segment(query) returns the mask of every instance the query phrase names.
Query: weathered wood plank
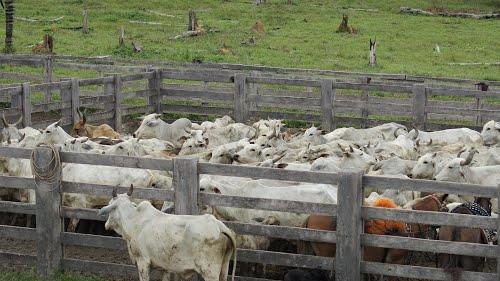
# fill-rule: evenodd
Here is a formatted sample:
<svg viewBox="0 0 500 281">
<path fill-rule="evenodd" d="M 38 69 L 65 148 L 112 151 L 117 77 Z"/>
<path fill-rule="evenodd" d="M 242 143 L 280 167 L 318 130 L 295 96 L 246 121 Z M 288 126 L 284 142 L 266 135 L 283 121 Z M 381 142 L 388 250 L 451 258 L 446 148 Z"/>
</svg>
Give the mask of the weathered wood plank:
<svg viewBox="0 0 500 281">
<path fill-rule="evenodd" d="M 30 255 L 0 251 L 0 264 L 5 265 L 15 265 L 28 266 L 32 266 L 36 264 L 36 256 Z"/>
<path fill-rule="evenodd" d="M 113 189 L 116 188 L 118 193 L 125 193 L 128 191 L 128 187 L 119 187 L 103 185 L 71 182 L 62 181 L 62 191 L 69 193 L 78 193 L 99 196 L 110 196 Z M 132 198 L 138 198 L 147 200 L 151 200 L 174 201 L 174 192 L 169 190 L 163 189 L 143 188 L 134 186 L 134 192 Z"/>
<path fill-rule="evenodd" d="M 99 221 L 106 221 L 108 217 L 104 216 L 99 216 L 98 213 L 99 209 L 87 209 L 75 208 L 63 207 L 61 211 L 61 216 L 64 218 L 68 218 L 83 219 Z"/>
<path fill-rule="evenodd" d="M 154 69 L 152 70 L 153 74 L 152 76 L 148 81 L 148 89 L 149 93 L 148 100 L 148 105 L 154 109 L 153 111 L 157 113 L 161 112 L 161 93 L 162 83 L 161 74 L 159 69 Z"/>
<path fill-rule="evenodd" d="M 108 83 L 112 83 L 114 80 L 115 79 L 111 76 L 105 76 L 107 77 L 91 78 L 78 79 L 79 85 L 80 87 L 94 85 L 100 85 Z"/>
<path fill-rule="evenodd" d="M 48 170 L 53 169 L 53 180 L 47 181 L 35 174 L 35 180 L 37 181 L 36 196 L 37 201 L 36 208 L 36 214 L 37 252 L 37 273 L 44 278 L 51 277 L 60 269 L 63 256 L 63 248 L 61 242 L 61 233 L 63 229 L 63 224 L 60 215 L 60 211 L 62 200 L 60 190 L 60 185 L 62 166 L 53 160 L 55 156 L 52 150 L 46 147 L 37 147 L 34 152 L 33 159 L 34 165 L 41 170 Z"/>
<path fill-rule="evenodd" d="M 63 89 L 69 89 L 71 85 L 69 81 L 61 81 L 57 82 L 45 83 L 33 85 L 31 87 L 32 92 L 45 92 L 50 90 L 51 91 L 59 91 Z"/>
<path fill-rule="evenodd" d="M 405 221 L 407 222 L 424 224 L 429 225 L 445 225 L 465 227 L 473 227 L 485 229 L 496 229 L 496 219 L 489 217 L 481 217 L 470 215 L 457 214 L 440 212 L 433 212 L 397 209 L 374 208 L 370 207 L 363 207 L 362 213 L 363 219 L 384 219 Z"/>
<path fill-rule="evenodd" d="M 34 204 L 16 202 L 6 201 L 0 201 L 0 210 L 3 212 L 9 213 L 30 214 L 35 214 L 36 212 L 36 205 Z"/>
<path fill-rule="evenodd" d="M 198 160 L 197 158 L 180 158 L 178 157 L 173 159 L 173 180 L 172 184 L 175 191 L 175 200 L 174 204 L 175 208 L 175 214 L 182 215 L 198 215 L 199 213 L 198 199 L 199 191 L 199 185 Z"/>
<path fill-rule="evenodd" d="M 80 90 L 78 80 L 73 78 L 71 81 L 71 116 L 73 120 L 73 124 L 75 124 L 79 121 L 78 112 L 80 105 Z"/>
<path fill-rule="evenodd" d="M 114 129 L 117 131 L 121 131 L 122 127 L 122 116 L 121 109 L 123 98 L 121 94 L 122 81 L 121 80 L 121 75 L 117 74 L 116 74 L 112 77 L 114 77 L 114 93 L 115 97 L 114 108 L 115 113 L 114 120 Z"/>
<path fill-rule="evenodd" d="M 331 204 L 314 203 L 297 201 L 282 200 L 276 199 L 255 198 L 235 196 L 223 195 L 207 193 L 200 193 L 199 197 L 201 204 L 204 204 L 214 206 L 225 206 L 229 207 L 253 209 L 298 213 L 310 214 L 315 213 L 327 214 L 332 215 L 337 211 L 337 205 Z"/>
<path fill-rule="evenodd" d="M 346 173 L 340 175 L 338 187 L 337 233 L 336 257 L 335 268 L 331 268 L 335 271 L 335 276 L 336 280 L 359 281 L 361 276 L 360 271 L 360 264 L 362 255 L 361 246 L 361 241 L 360 237 L 363 230 L 363 223 L 361 213 L 361 207 L 363 202 L 362 173 Z"/>
<path fill-rule="evenodd" d="M 484 244 L 470 243 L 433 240 L 394 236 L 384 235 L 362 234 L 361 239 L 363 246 L 370 246 L 383 248 L 404 249 L 413 251 L 428 252 L 452 254 L 485 257 L 496 258 L 500 256 L 500 252 L 498 251 L 497 246 Z"/>
<path fill-rule="evenodd" d="M 122 78 L 122 82 L 134 81 L 139 80 L 149 79 L 154 78 L 154 72 L 152 71 L 146 71 L 148 72 L 136 73 L 132 74 L 128 74 L 122 75 L 121 80 Z"/>
<path fill-rule="evenodd" d="M 254 250 L 238 249 L 238 261 L 251 262 L 276 265 L 293 267 L 310 268 L 320 269 L 327 270 L 331 270 L 334 266 L 334 259 L 327 257 L 322 257 L 306 255 L 292 254 L 275 252 Z"/>
<path fill-rule="evenodd" d="M 239 234 L 258 235 L 268 237 L 286 239 L 316 242 L 331 243 L 337 243 L 336 232 L 312 229 L 308 229 L 293 227 L 275 226 L 243 223 L 231 221 L 223 221 L 225 225 L 232 229 L 234 231 Z"/>
<path fill-rule="evenodd" d="M 370 262 L 361 262 L 361 271 L 364 273 L 388 276 L 394 276 L 430 280 L 450 280 L 450 274 L 441 269 L 426 267 L 412 266 Z M 468 281 L 473 280 L 490 281 L 494 280 L 496 274 L 465 271 L 462 271 L 460 275 L 460 281 Z"/>
<path fill-rule="evenodd" d="M 414 98 L 412 118 L 413 124 L 417 129 L 421 130 L 425 130 L 426 117 L 425 108 L 427 98 L 426 93 L 426 89 L 425 85 L 419 84 L 415 84 L 412 88 L 413 98 Z"/>
<path fill-rule="evenodd" d="M 249 115 L 249 111 L 248 109 L 249 105 L 247 99 L 247 92 L 246 88 L 247 82 L 247 78 L 245 74 L 236 74 L 234 77 L 234 104 L 233 106 L 234 110 L 233 112 L 235 121 L 243 123 L 248 121 Z"/>
<path fill-rule="evenodd" d="M 4 175 L 0 176 L 0 187 L 5 188 L 27 189 L 35 189 L 36 187 L 35 182 L 33 178 L 26 178 L 10 176 L 2 176 Z"/>
<path fill-rule="evenodd" d="M 68 163 L 91 164 L 95 165 L 110 166 L 132 168 L 148 169 L 157 170 L 168 171 L 172 170 L 172 161 L 164 159 L 150 158 L 131 157 L 125 156 L 105 155 L 95 154 L 77 153 L 67 152 L 61 152 L 61 161 Z M 0 156 L 2 150 L 0 148 Z"/>
<path fill-rule="evenodd" d="M 256 105 L 260 106 L 267 105 L 265 106 L 284 107 L 298 107 L 296 106 L 318 107 L 322 104 L 321 100 L 318 98 L 299 97 L 291 96 L 280 96 L 258 95 L 253 95 L 248 97 L 248 100 L 254 102 L 259 103 Z"/>
<path fill-rule="evenodd" d="M 160 92 L 162 96 L 165 96 L 169 98 L 176 97 L 174 98 L 193 99 L 201 99 L 204 101 L 227 101 L 225 102 L 233 101 L 234 93 L 225 91 L 220 91 L 213 89 L 201 89 L 197 90 L 193 89 L 185 89 L 177 87 L 173 87 L 169 86 L 170 87 L 163 87 Z"/>
<path fill-rule="evenodd" d="M 64 245 L 68 245 L 81 246 L 101 248 L 117 250 L 126 251 L 127 249 L 126 241 L 119 237 L 100 236 L 96 235 L 85 234 L 73 233 L 64 232 L 62 235 L 61 240 Z"/>
<path fill-rule="evenodd" d="M 22 94 L 22 106 L 23 124 L 24 128 L 32 125 L 31 114 L 32 110 L 31 99 L 31 92 L 30 83 L 28 82 L 22 84 L 23 91 Z"/>
<path fill-rule="evenodd" d="M 31 155 L 32 150 L 30 149 L 21 148 L 7 147 L 0 147 L 0 156 L 7 157 L 24 159 L 28 159 L 32 156 Z"/>
<path fill-rule="evenodd" d="M 333 88 L 338 89 L 351 89 L 355 90 L 378 91 L 390 92 L 403 93 L 412 93 L 412 86 L 401 85 L 379 84 L 371 83 L 369 84 L 363 83 L 341 82 L 333 82 Z"/>
<path fill-rule="evenodd" d="M 321 80 L 310 79 L 304 78 L 290 78 L 268 77 L 248 77 L 246 81 L 250 83 L 267 84 L 292 85 L 298 86 L 319 87 L 321 86 Z"/>
<path fill-rule="evenodd" d="M 227 176 L 244 177 L 258 179 L 268 179 L 303 182 L 332 184 L 335 185 L 338 181 L 340 175 L 333 173 L 325 173 L 319 172 L 301 171 L 280 169 L 245 166 L 240 166 L 220 164 L 204 163 L 199 163 L 198 166 L 200 175 L 201 174 L 222 175 Z"/>
<path fill-rule="evenodd" d="M 33 241 L 37 240 L 37 234 L 35 229 L 31 228 L 24 227 L 10 226 L 0 225 L 0 237 L 7 238 L 11 238 L 15 239 Z"/>
<path fill-rule="evenodd" d="M 333 114 L 332 105 L 334 97 L 333 94 L 333 80 L 323 80 L 321 86 L 321 97 L 322 119 L 323 117 L 322 124 L 322 129 L 329 131 L 333 130 L 334 126 L 333 125 Z"/>
<path fill-rule="evenodd" d="M 207 107 L 208 106 L 196 106 L 176 105 L 165 105 L 162 112 L 167 113 L 172 112 L 192 114 L 215 115 L 225 115 L 232 116 L 233 114 L 233 109 L 231 108 L 227 108 L 211 106 Z"/>
<path fill-rule="evenodd" d="M 402 179 L 374 176 L 369 176 L 365 175 L 363 178 L 363 184 L 364 188 L 376 188 L 387 189 L 408 190 L 426 192 L 433 192 L 468 195 L 492 198 L 496 196 L 496 186 L 487 186 L 449 182 L 441 182 L 429 180 Z"/>
<path fill-rule="evenodd" d="M 496 91 L 488 91 L 488 92 L 471 89 L 457 88 L 451 88 L 453 87 L 446 88 L 428 87 L 429 95 L 440 95 L 461 96 L 478 96 L 484 98 L 497 98 L 500 96 L 500 92 Z"/>
<path fill-rule="evenodd" d="M 226 71 L 217 71 L 197 70 L 193 71 L 193 70 L 166 69 L 161 69 L 161 78 L 184 80 L 199 81 L 216 82 L 220 82 L 233 83 L 233 73 Z"/>
</svg>

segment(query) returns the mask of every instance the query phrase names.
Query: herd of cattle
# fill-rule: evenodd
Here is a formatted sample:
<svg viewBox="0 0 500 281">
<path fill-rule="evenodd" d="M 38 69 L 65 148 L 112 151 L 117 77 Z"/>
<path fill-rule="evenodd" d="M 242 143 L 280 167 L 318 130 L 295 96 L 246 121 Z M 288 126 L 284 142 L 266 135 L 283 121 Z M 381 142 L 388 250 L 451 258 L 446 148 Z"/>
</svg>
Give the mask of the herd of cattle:
<svg viewBox="0 0 500 281">
<path fill-rule="evenodd" d="M 161 114 L 150 114 L 144 117 L 138 129 L 130 136 L 121 135 L 107 125 L 93 126 L 87 124 L 85 115 L 79 112 L 81 120 L 74 127 L 70 136 L 57 121 L 43 130 L 29 128 L 17 129 L 22 120 L 11 125 L 2 117 L 3 126 L 0 139 L 2 146 L 33 148 L 42 143 L 57 146 L 62 151 L 144 157 L 167 158 L 190 155 L 204 162 L 326 172 L 347 172 L 362 171 L 366 174 L 390 177 L 422 179 L 489 185 L 500 184 L 500 123 L 493 120 L 485 124 L 481 133 L 465 128 L 426 132 L 415 129 L 409 130 L 404 125 L 389 123 L 367 129 L 341 128 L 327 133 L 314 126 L 294 134 L 285 129 L 281 120 L 261 120 L 251 125 L 236 123 L 228 116 L 197 124 L 183 117 L 170 124 L 161 119 Z M 226 280 L 230 260 L 236 247 L 267 250 L 271 242 L 268 238 L 246 235 L 236 235 L 218 220 L 335 230 L 334 218 L 315 215 L 213 206 L 204 206 L 203 212 L 216 216 L 177 216 L 168 214 L 172 209 L 172 202 L 141 202 L 124 194 L 113 194 L 113 198 L 75 194 L 63 194 L 63 205 L 75 208 L 102 208 L 101 213 L 109 216 L 106 227 L 114 230 L 128 241 L 130 256 L 139 268 L 141 281 L 149 280 L 149 265 L 161 266 L 168 271 L 181 273 L 186 277 L 198 272 L 207 281 Z M 332 184 L 316 184 L 220 176 L 200 175 L 200 191 L 239 196 L 337 204 L 337 186 Z M 378 189 L 365 190 L 365 205 L 425 210 L 434 210 L 428 202 L 437 202 L 436 211 L 446 210 L 461 213 L 477 214 L 477 209 L 493 216 L 498 215 L 498 201 L 494 198 L 474 198 L 457 194 L 423 194 L 411 191 L 387 190 L 382 186 Z M 65 163 L 62 172 L 64 181 L 127 187 L 131 186 L 172 189 L 172 172 Z M 4 174 L 21 177 L 32 177 L 30 161 L 26 159 L 0 158 L 0 168 Z M 402 236 L 409 229 L 428 229 L 421 225 L 405 226 L 375 220 L 366 223 L 365 232 L 389 235 L 389 226 L 399 228 Z M 444 266 L 453 262 L 455 267 L 470 270 L 481 270 L 485 260 L 470 257 L 454 258 L 443 254 L 439 262 Z M 481 243 L 488 243 L 482 230 L 466 239 L 454 234 L 461 229 L 443 228 L 433 238 Z M 1 199 L 35 203 L 34 191 L 2 189 L 0 195 Z M 328 276 L 295 270 L 285 276 L 285 281 L 328 280 Z M 408 253 L 402 253 L 403 260 L 389 259 L 390 251 L 381 256 L 366 250 L 364 260 L 404 263 Z M 310 243 L 315 255 L 332 256 L 336 250 L 327 250 L 319 244 Z M 76 231 L 79 221 L 72 219 L 67 231 Z M 429 238 L 428 231 L 422 230 L 412 236 Z M 493 233 L 489 243 L 497 243 Z M 380 231 L 380 222 L 385 223 Z"/>
</svg>

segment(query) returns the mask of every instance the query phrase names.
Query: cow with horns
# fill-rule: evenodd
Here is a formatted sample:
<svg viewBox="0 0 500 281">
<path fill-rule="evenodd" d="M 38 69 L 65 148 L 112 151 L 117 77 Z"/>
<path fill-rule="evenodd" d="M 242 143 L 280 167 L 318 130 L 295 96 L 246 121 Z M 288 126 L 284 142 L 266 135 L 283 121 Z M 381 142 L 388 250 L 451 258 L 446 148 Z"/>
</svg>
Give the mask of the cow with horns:
<svg viewBox="0 0 500 281">
<path fill-rule="evenodd" d="M 73 127 L 73 135 L 76 137 L 86 137 L 93 138 L 106 137 L 112 139 L 119 139 L 120 135 L 110 126 L 106 124 L 102 124 L 97 126 L 87 124 L 87 120 L 84 112 L 81 112 L 78 108 L 77 111 L 80 121 L 76 123 Z"/>
</svg>

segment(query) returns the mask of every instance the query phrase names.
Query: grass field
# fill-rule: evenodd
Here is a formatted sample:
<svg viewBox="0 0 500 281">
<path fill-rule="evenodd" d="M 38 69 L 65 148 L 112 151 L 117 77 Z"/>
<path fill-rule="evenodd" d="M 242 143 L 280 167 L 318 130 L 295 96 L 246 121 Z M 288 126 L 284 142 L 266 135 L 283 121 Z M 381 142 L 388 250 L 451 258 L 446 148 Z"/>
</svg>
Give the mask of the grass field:
<svg viewBox="0 0 500 281">
<path fill-rule="evenodd" d="M 426 9 L 446 9 L 454 11 L 490 12 L 500 10 L 500 2 L 495 0 L 470 1 L 466 0 L 399 0 L 391 1 L 369 0 L 347 1 L 294 0 L 294 5 L 286 5 L 284 0 L 270 0 L 264 5 L 254 5 L 251 0 L 242 1 L 236 0 L 224 3 L 220 0 L 149 0 L 145 1 L 95 0 L 37 0 L 35 5 L 31 0 L 16 0 L 16 15 L 25 18 L 48 20 L 63 16 L 62 20 L 55 23 L 16 21 L 14 35 L 16 53 L 30 53 L 32 45 L 41 40 L 45 32 L 54 35 L 56 54 L 89 55 L 111 55 L 115 57 L 140 59 L 186 61 L 197 59 L 207 62 L 223 62 L 279 66 L 412 74 L 500 80 L 500 67 L 491 65 L 461 66 L 447 64 L 454 62 L 500 62 L 500 21 L 404 15 L 399 13 L 400 5 Z M 219 31 L 201 36 L 175 40 L 171 38 L 187 29 L 187 14 L 190 9 L 196 9 L 201 26 Z M 378 66 L 374 68 L 367 67 L 368 38 L 376 38 L 378 42 Z M 349 15 L 351 24 L 357 31 L 356 35 L 335 33 L 344 12 Z M 89 8 L 91 32 L 86 36 L 79 30 L 67 29 L 81 25 L 83 8 Z M 264 35 L 253 34 L 250 29 L 257 20 L 262 20 L 266 30 Z M 127 42 L 126 47 L 118 47 L 118 29 L 124 25 Z M 133 39 L 144 45 L 144 52 L 134 54 L 131 45 Z M 129 21 L 155 22 L 161 25 L 136 24 Z M 255 45 L 240 44 L 253 37 Z M 435 43 L 441 47 L 441 54 L 434 53 Z M 360 11 L 347 8 L 376 9 L 376 11 Z M 227 46 L 228 52 L 219 51 L 223 46 Z M 0 36 L 5 36 L 3 27 Z"/>
<path fill-rule="evenodd" d="M 0 281 L 38 281 L 43 279 L 37 278 L 34 271 L 28 272 L 22 272 L 6 271 L 0 270 Z M 106 279 L 76 274 L 58 274 L 52 279 L 49 281 L 106 281 Z"/>
</svg>

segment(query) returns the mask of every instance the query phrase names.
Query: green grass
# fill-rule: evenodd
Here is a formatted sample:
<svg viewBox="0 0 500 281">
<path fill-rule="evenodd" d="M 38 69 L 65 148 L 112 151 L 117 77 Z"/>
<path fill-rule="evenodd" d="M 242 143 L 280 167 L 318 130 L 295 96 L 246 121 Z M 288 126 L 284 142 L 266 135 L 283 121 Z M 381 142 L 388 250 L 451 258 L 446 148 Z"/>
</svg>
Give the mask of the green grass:
<svg viewBox="0 0 500 281">
<path fill-rule="evenodd" d="M 190 62 L 195 58 L 207 62 L 224 62 L 276 66 L 393 73 L 500 80 L 500 66 L 469 66 L 447 65 L 451 62 L 489 62 L 500 61 L 500 21 L 402 15 L 398 13 L 400 5 L 421 8 L 442 8 L 458 11 L 490 12 L 500 9 L 500 2 L 495 0 L 470 1 L 466 0 L 400 0 L 388 1 L 372 0 L 304 1 L 294 0 L 294 5 L 286 5 L 284 0 L 268 0 L 267 4 L 256 6 L 250 1 L 235 0 L 225 3 L 220 0 L 150 0 L 146 1 L 94 0 L 37 0 L 35 6 L 31 0 L 16 0 L 16 15 L 27 18 L 48 19 L 64 16 L 62 21 L 50 24 L 16 21 L 14 35 L 15 48 L 18 53 L 31 53 L 31 45 L 41 40 L 44 33 L 50 33 L 55 37 L 55 53 L 87 56 L 100 55 L 111 55 L 117 58 L 125 58 Z M 220 30 L 203 36 L 176 40 L 169 39 L 186 30 L 188 9 L 196 9 L 200 23 L 206 28 Z M 367 67 L 368 38 L 376 38 L 378 42 L 378 66 L 374 68 Z M 350 14 L 350 24 L 359 32 L 352 35 L 335 33 L 343 13 Z M 91 33 L 85 36 L 80 30 L 72 30 L 64 28 L 81 26 L 83 8 L 89 8 Z M 263 20 L 267 33 L 261 36 L 253 34 L 249 29 L 258 20 Z M 124 25 L 127 39 L 127 47 L 118 47 L 118 29 Z M 133 39 L 145 46 L 142 53 L 133 53 L 130 44 Z M 131 24 L 129 20 L 159 22 L 163 25 Z M 234 54 L 226 55 L 220 54 L 219 50 L 225 44 Z M 257 39 L 254 46 L 240 44 L 253 36 Z M 350 8 L 378 9 L 377 12 L 356 11 Z M 436 43 L 441 46 L 441 54 L 435 54 L 433 48 Z M 163 12 L 169 16 L 157 15 Z M 3 28 L 0 37 L 4 36 Z"/>
<path fill-rule="evenodd" d="M 3 271 L 3 269 L 0 273 L 0 281 L 46 281 L 36 277 L 36 273 L 32 270 L 32 271 L 23 272 L 11 271 Z M 106 279 L 90 276 L 73 273 L 58 273 L 55 277 L 50 279 L 50 281 L 106 281 L 109 279 Z"/>
</svg>

